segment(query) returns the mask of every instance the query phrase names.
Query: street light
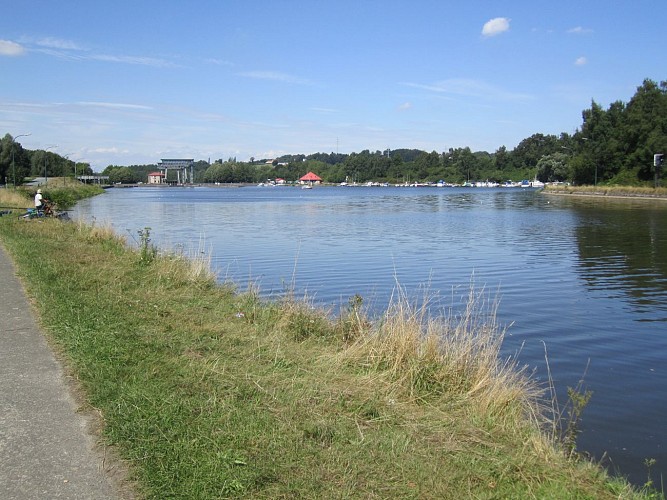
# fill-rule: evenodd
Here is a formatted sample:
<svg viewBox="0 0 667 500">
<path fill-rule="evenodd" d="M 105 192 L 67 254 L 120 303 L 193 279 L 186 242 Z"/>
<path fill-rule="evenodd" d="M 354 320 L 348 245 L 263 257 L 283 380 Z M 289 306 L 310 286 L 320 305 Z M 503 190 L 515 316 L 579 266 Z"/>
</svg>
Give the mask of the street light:
<svg viewBox="0 0 667 500">
<path fill-rule="evenodd" d="M 80 157 L 78 159 L 72 160 L 74 164 L 73 166 L 74 180 L 76 184 L 77 171 L 76 173 L 77 166 L 77 163 L 83 159 L 84 158 Z M 65 157 L 69 163 L 69 156 L 73 154 L 74 153 L 70 153 L 66 155 L 65 156 Z"/>
<path fill-rule="evenodd" d="M 11 149 L 12 157 L 12 163 L 13 181 L 13 185 L 15 189 L 16 187 L 16 178 L 15 161 L 14 148 L 14 144 L 19 137 L 23 137 L 30 136 L 31 132 L 26 134 L 22 134 L 15 136 L 17 137 L 12 137 Z"/>
<path fill-rule="evenodd" d="M 77 163 L 82 160 L 83 160 L 83 158 L 79 158 L 74 161 L 74 180 L 76 185 L 77 177 Z"/>
</svg>

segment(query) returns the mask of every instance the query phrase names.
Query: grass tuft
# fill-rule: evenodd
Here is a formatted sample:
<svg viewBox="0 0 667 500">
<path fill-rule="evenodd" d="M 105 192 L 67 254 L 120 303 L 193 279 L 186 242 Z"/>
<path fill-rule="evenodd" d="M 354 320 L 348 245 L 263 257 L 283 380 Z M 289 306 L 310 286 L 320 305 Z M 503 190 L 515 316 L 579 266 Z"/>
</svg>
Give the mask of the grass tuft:
<svg viewBox="0 0 667 500">
<path fill-rule="evenodd" d="M 477 416 L 498 416 L 511 411 L 513 419 L 522 414 L 541 424 L 542 408 L 538 402 L 543 392 L 516 365 L 516 361 L 510 358 L 501 362 L 500 351 L 505 332 L 498 324 L 496 318 L 497 302 L 490 303 L 484 291 L 476 291 L 471 286 L 465 309 L 461 314 L 443 318 L 432 318 L 427 315 L 427 303 L 419 307 L 412 306 L 400 289 L 381 321 L 370 334 L 360 337 L 357 342 L 342 354 L 342 359 L 384 376 L 398 385 L 404 394 L 419 401 L 432 403 L 436 401 L 472 405 Z"/>
</svg>

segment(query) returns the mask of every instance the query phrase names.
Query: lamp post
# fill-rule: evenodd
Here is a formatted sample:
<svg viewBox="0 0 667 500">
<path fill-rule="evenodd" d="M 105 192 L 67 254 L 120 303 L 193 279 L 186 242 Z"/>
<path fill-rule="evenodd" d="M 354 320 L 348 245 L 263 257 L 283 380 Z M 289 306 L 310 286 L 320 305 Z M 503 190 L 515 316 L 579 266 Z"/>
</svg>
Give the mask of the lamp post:
<svg viewBox="0 0 667 500">
<path fill-rule="evenodd" d="M 77 164 L 80 160 L 84 159 L 80 157 L 73 160 L 72 160 L 74 164 L 73 167 L 74 181 L 76 184 L 77 170 Z M 68 163 L 69 161 L 69 156 L 70 156 L 74 153 L 70 153 L 64 156 L 67 160 Z"/>
<path fill-rule="evenodd" d="M 23 137 L 30 136 L 31 132 L 26 134 L 22 134 L 18 135 L 17 136 L 12 138 L 11 148 L 12 158 L 12 165 L 13 185 L 15 189 L 16 187 L 16 178 L 15 161 L 14 148 L 14 144 L 19 137 Z"/>
<path fill-rule="evenodd" d="M 84 159 L 82 158 L 76 158 L 78 159 L 74 160 L 74 179 L 76 185 L 77 177 L 77 163 L 82 160 Z"/>
</svg>

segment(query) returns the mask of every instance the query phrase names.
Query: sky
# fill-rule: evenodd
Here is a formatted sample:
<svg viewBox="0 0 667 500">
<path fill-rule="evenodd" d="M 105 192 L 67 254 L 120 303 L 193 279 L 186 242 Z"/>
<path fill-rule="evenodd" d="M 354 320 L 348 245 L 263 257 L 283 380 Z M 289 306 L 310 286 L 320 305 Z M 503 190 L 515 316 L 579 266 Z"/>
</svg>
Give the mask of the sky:
<svg viewBox="0 0 667 500">
<path fill-rule="evenodd" d="M 582 112 L 594 101 L 606 108 L 614 101 L 628 102 L 645 79 L 667 80 L 664 21 L 667 17 L 666 0 L 457 1 L 439 0 L 129 0 L 42 0 L 0 1 L 0 135 L 10 134 L 27 149 L 48 149 L 76 161 L 87 162 L 98 172 L 110 165 L 153 164 L 164 158 L 191 158 L 198 160 L 274 158 L 284 154 L 341 153 L 407 148 L 441 152 L 460 147 L 492 152 L 503 146 L 510 150 L 535 133 L 550 134 L 573 133 L 582 125 Z"/>
</svg>

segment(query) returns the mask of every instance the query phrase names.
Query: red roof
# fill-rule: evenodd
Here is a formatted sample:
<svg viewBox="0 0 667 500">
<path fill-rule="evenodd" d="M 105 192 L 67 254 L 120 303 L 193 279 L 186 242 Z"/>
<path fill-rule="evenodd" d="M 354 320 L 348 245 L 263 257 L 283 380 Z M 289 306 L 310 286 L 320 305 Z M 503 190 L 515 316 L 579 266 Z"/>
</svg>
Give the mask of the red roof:
<svg viewBox="0 0 667 500">
<path fill-rule="evenodd" d="M 153 172 L 148 174 L 150 176 L 163 176 L 166 174 L 159 172 Z"/>
<path fill-rule="evenodd" d="M 322 179 L 318 176 L 312 172 L 309 172 L 305 175 L 303 176 L 298 180 L 303 181 L 322 181 Z"/>
</svg>

